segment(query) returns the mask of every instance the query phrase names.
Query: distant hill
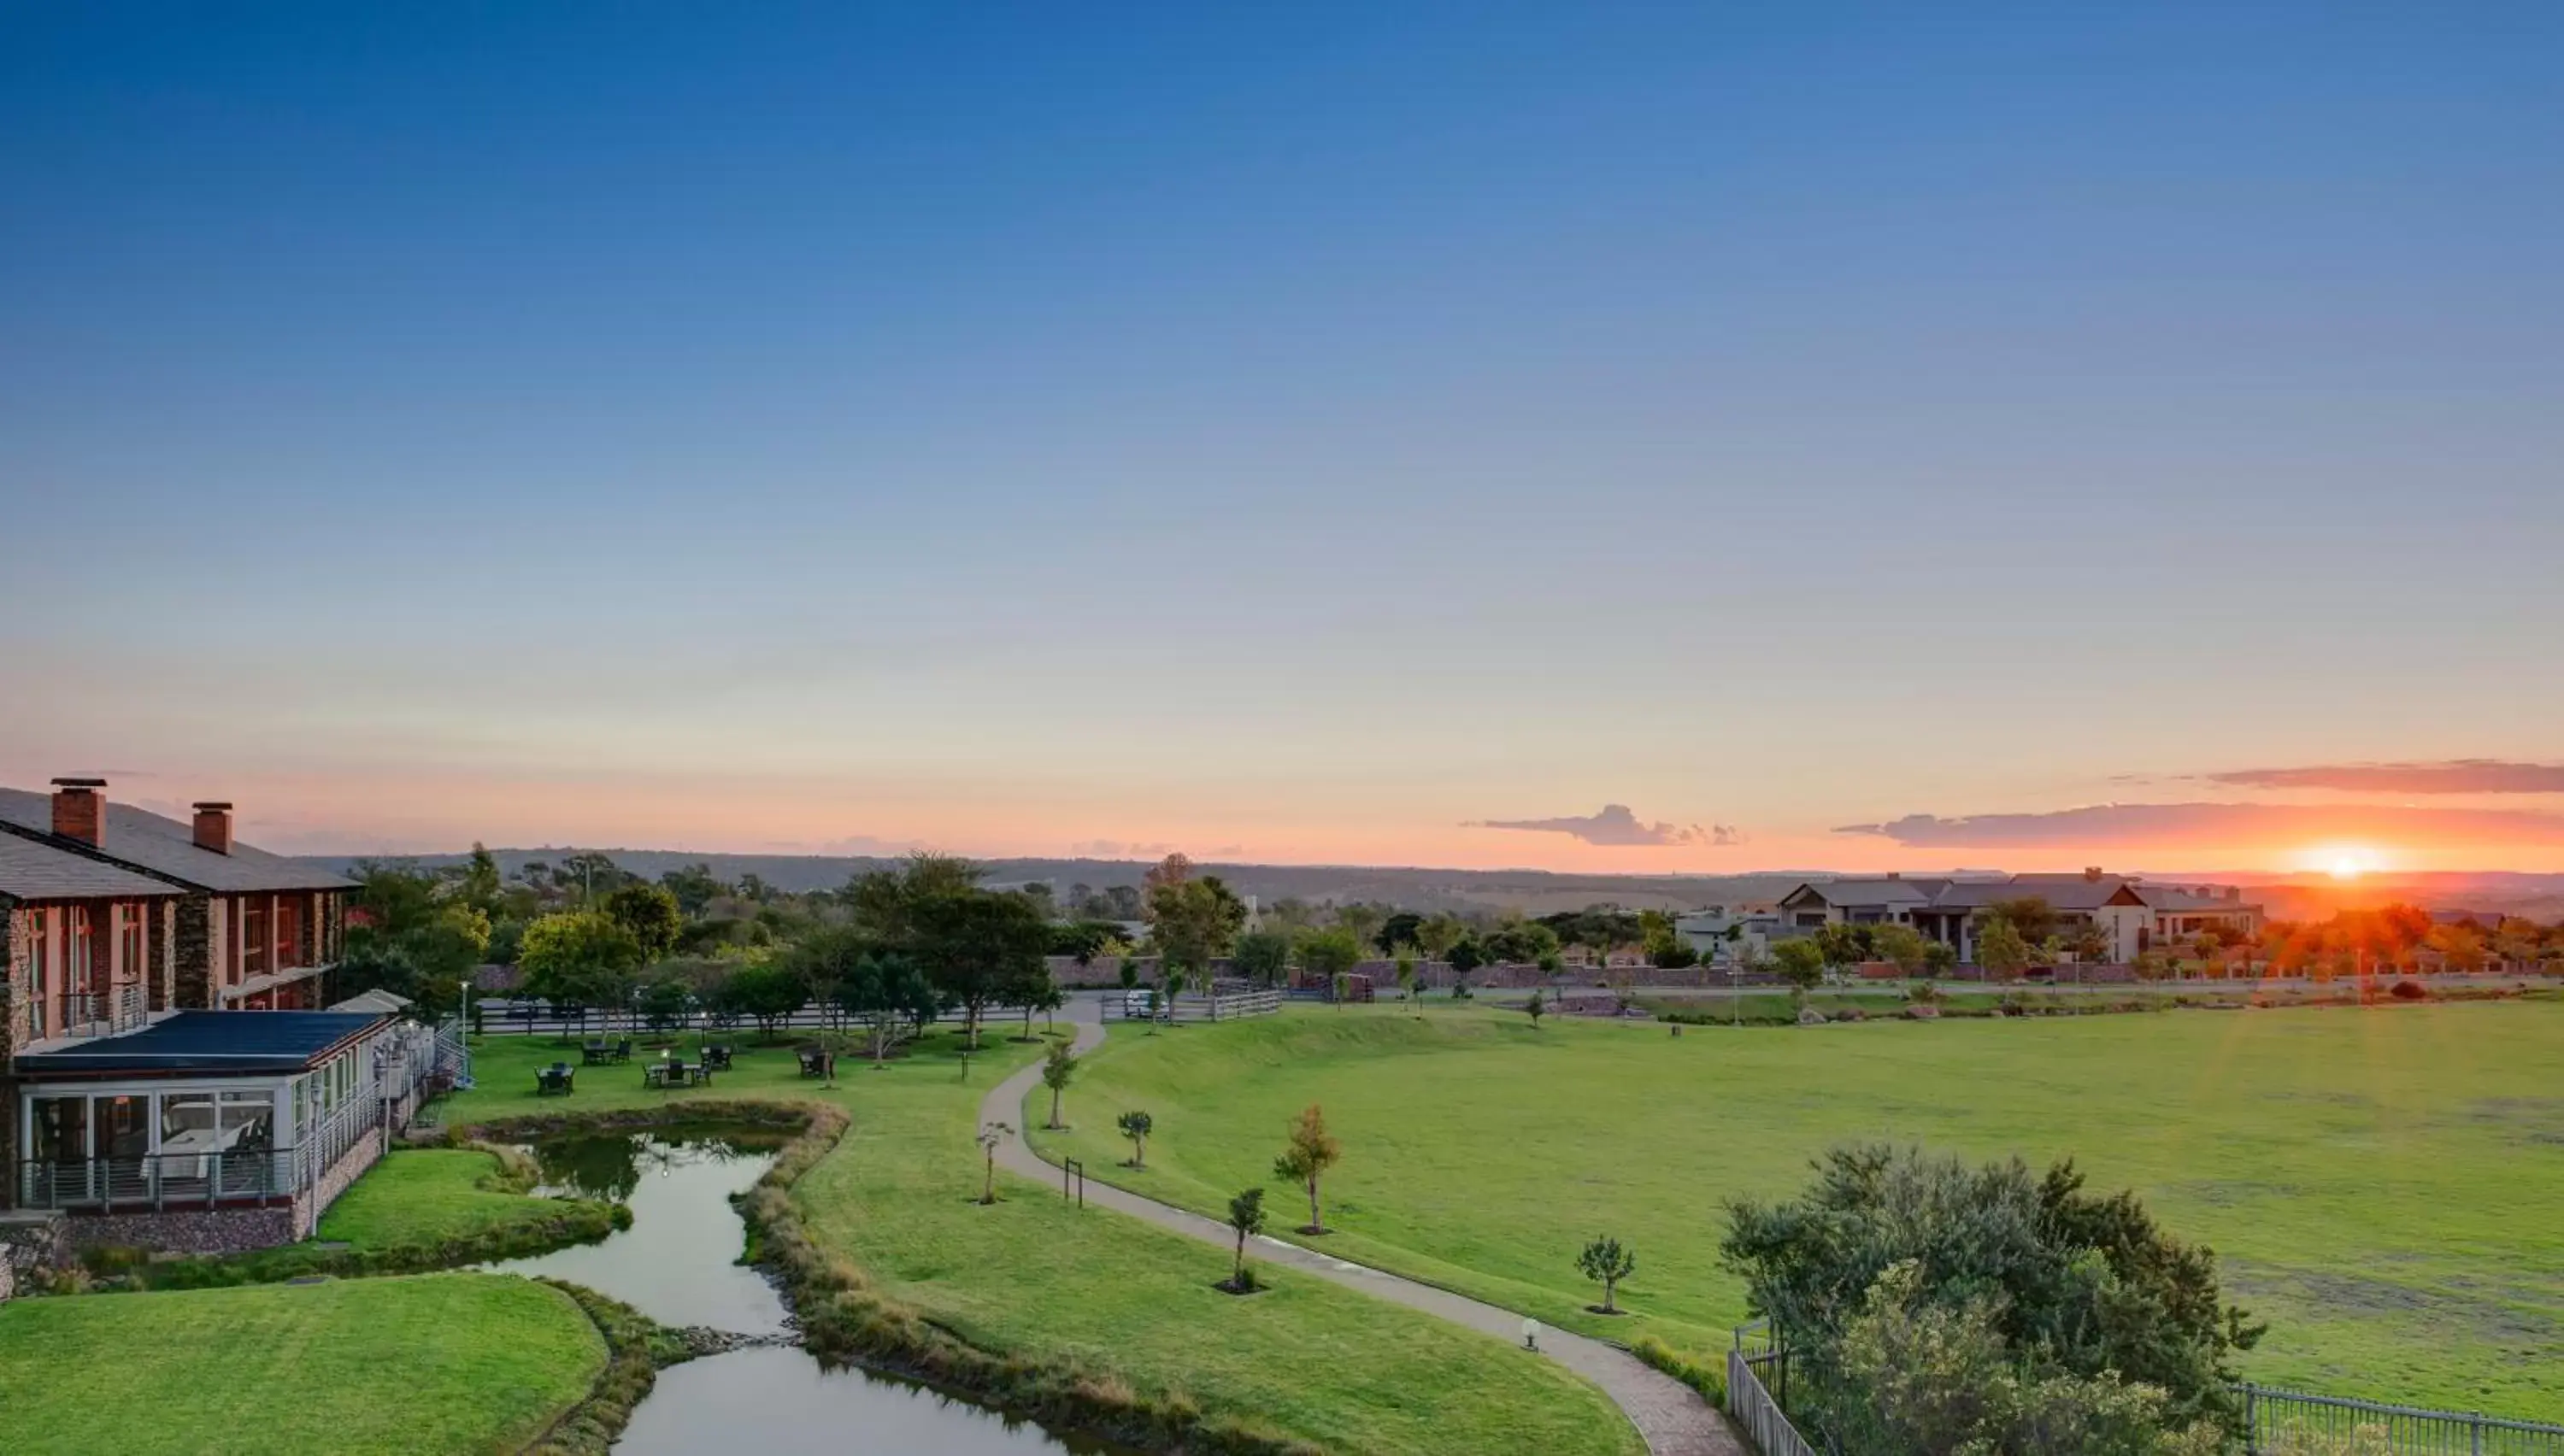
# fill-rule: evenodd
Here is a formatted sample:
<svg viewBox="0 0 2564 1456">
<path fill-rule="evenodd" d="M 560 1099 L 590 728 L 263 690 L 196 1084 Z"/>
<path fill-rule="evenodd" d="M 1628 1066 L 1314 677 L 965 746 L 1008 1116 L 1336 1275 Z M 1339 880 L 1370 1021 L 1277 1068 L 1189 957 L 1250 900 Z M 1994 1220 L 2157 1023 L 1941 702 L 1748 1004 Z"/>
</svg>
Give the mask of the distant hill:
<svg viewBox="0 0 2564 1456">
<path fill-rule="evenodd" d="M 1630 909 L 1684 910 L 1777 898 L 1801 883 L 1838 878 L 1837 871 L 1770 870 L 1729 876 L 1565 874 L 1532 870 L 1472 870 L 1413 867 L 1211 864 L 1201 867 L 1264 904 L 1291 897 L 1314 903 L 1364 901 L 1387 903 L 1422 911 L 1513 910 L 1534 916 L 1609 902 Z M 2147 874 L 2146 879 L 2175 883 L 2245 884 L 2276 919 L 2322 919 L 2337 910 L 2403 902 L 2436 911 L 2468 911 L 2488 920 L 2505 914 L 2552 922 L 2564 918 L 2564 876 L 2499 872 L 2453 872 L 2370 878 L 2346 884 L 2320 878 L 2243 874 Z M 608 849 L 600 851 L 633 873 L 654 879 L 672 869 L 702 862 L 727 881 L 753 874 L 776 888 L 797 893 L 838 888 L 854 876 L 895 862 L 879 857 L 723 854 L 662 850 Z M 986 860 L 989 883 L 1010 886 L 1041 880 L 1061 895 L 1079 883 L 1097 889 L 1140 884 L 1149 860 L 1015 858 Z M 566 846 L 493 850 L 504 872 L 513 874 L 531 860 L 555 864 L 586 849 Z M 465 855 L 378 857 L 429 868 L 461 864 Z M 363 857 L 313 856 L 308 861 L 344 872 Z"/>
<path fill-rule="evenodd" d="M 1827 878 L 1820 872 L 1771 871 L 1735 876 L 1576 875 L 1527 870 L 1488 871 L 1401 867 L 1203 864 L 1201 871 L 1221 876 L 1231 889 L 1267 905 L 1285 898 L 1322 902 L 1374 901 L 1422 910 L 1515 910 L 1535 915 L 1610 902 L 1631 909 L 1681 910 L 1776 898 L 1806 880 Z M 651 878 L 687 865 L 705 863 L 720 878 L 733 881 L 751 873 L 778 889 L 797 893 L 842 887 L 851 877 L 896 862 L 879 857 L 725 854 L 605 848 L 602 852 L 628 871 Z M 989 884 L 1009 886 L 1042 880 L 1062 895 L 1079 883 L 1101 891 L 1116 885 L 1138 886 L 1153 861 L 1018 858 L 984 860 Z M 578 846 L 493 849 L 503 873 L 514 874 L 531 860 L 553 864 L 588 850 Z M 368 858 L 423 867 L 458 866 L 467 856 L 447 854 L 378 857 L 313 856 L 308 861 L 343 872 Z"/>
</svg>

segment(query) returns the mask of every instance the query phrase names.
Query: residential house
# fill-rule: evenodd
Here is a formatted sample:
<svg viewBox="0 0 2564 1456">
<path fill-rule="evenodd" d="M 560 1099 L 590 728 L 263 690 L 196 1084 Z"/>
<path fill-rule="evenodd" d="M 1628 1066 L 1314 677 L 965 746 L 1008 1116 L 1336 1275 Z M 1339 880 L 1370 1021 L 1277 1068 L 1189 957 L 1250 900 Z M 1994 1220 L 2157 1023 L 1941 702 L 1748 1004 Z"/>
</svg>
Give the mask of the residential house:
<svg viewBox="0 0 2564 1456">
<path fill-rule="evenodd" d="M 232 842 L 228 806 L 201 804 L 192 825 L 106 802 L 99 780 L 69 779 L 50 796 L 0 789 L 0 914 L 5 914 L 7 963 L 0 981 L 0 1208 L 79 1214 L 77 1240 L 185 1248 L 249 1247 L 307 1236 L 329 1200 L 380 1153 L 386 1130 L 413 1106 L 424 1076 L 438 1065 L 434 1038 L 375 1009 L 330 1012 L 266 1008 L 316 1005 L 338 942 L 346 880 Z"/>
<path fill-rule="evenodd" d="M 1705 963 L 1724 964 L 1749 952 L 1758 956 L 1768 951 L 1772 939 L 1781 935 L 1782 917 L 1777 906 L 1768 902 L 1746 902 L 1733 905 L 1708 907 L 1675 917 L 1674 928 L 1677 937 Z"/>
<path fill-rule="evenodd" d="M 1908 925 L 1932 940 L 1952 946 L 1963 962 L 1975 959 L 1978 933 L 1990 908 L 2005 901 L 2034 898 L 2045 902 L 2064 927 L 2094 926 L 2101 930 L 2111 961 L 2125 963 L 2157 944 L 2178 943 L 2212 924 L 2247 936 L 2259 932 L 2263 907 L 2244 901 L 2237 887 L 2159 885 L 2090 868 L 2078 874 L 2027 874 L 2000 879 L 1910 878 L 1893 874 L 1881 878 L 1803 883 L 1780 901 L 1784 934 L 1806 934 L 1830 923 Z"/>
<path fill-rule="evenodd" d="M 321 982 L 343 941 L 345 901 L 356 887 L 345 877 L 235 841 L 230 803 L 199 801 L 189 822 L 107 801 L 104 779 L 57 778 L 51 795 L 0 787 L 0 832 L 118 867 L 180 891 L 167 930 L 174 980 L 166 1006 L 175 1009 L 314 1009 L 328 1003 Z"/>
</svg>

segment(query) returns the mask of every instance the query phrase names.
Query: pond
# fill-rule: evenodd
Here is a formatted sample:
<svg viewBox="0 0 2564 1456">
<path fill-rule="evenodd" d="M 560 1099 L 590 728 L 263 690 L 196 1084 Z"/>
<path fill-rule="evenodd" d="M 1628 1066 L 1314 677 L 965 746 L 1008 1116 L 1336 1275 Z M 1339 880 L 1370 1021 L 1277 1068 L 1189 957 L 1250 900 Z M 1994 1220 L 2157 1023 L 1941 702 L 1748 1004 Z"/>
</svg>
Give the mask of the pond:
<svg viewBox="0 0 2564 1456">
<path fill-rule="evenodd" d="M 567 1279 L 621 1300 L 661 1323 L 766 1336 L 789 1330 L 788 1309 L 760 1272 L 738 1262 L 745 1245 L 745 1226 L 729 1200 L 761 1177 L 786 1138 L 769 1129 L 706 1125 L 547 1140 L 532 1145 L 545 1191 L 625 1203 L 632 1210 L 631 1226 L 598 1243 L 491 1266 L 495 1271 Z M 1121 1447 L 1060 1434 L 950 1392 L 860 1367 L 826 1367 L 799 1348 L 767 1345 L 701 1358 L 663 1370 L 613 1450 L 633 1456 L 736 1448 L 769 1456 L 815 1453 L 938 1452 L 953 1456 L 1030 1456 L 1034 1453 L 1128 1456 Z"/>
</svg>

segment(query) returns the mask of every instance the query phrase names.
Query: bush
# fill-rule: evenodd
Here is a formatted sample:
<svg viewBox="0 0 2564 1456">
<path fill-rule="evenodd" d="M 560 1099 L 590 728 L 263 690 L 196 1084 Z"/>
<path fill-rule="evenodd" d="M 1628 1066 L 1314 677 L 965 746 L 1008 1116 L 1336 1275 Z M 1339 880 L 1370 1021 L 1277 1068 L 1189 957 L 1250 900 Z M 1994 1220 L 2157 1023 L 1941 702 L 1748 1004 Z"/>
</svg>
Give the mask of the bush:
<svg viewBox="0 0 2564 1456">
<path fill-rule="evenodd" d="M 2411 1001 L 2426 999 L 2429 993 L 2419 982 L 2409 978 L 2396 980 L 2391 989 L 2391 994 L 2395 999 Z"/>
<path fill-rule="evenodd" d="M 2008 1352 L 2006 1367 L 2029 1387 L 2055 1377 L 2155 1386 L 2167 1431 L 2237 1416 L 2229 1356 L 2255 1344 L 2262 1331 L 2221 1298 L 2212 1254 L 2168 1236 L 2130 1193 L 2091 1195 L 2069 1162 L 2036 1177 L 2019 1158 L 1980 1167 L 1874 1144 L 1833 1149 L 1818 1164 L 1815 1184 L 1791 1203 L 1731 1205 L 1721 1262 L 1747 1279 L 1749 1308 L 1786 1334 L 1815 1406 L 1847 1437 L 1861 1410 L 1887 1397 L 1874 1385 L 1887 1375 L 1858 1365 L 1852 1335 L 1861 1328 L 1872 1343 L 1958 1341 L 1978 1313 Z M 1882 1298 L 1894 1300 L 1899 1329 L 1877 1327 Z M 1904 1283 L 1880 1284 L 1899 1266 L 1910 1268 Z M 1846 1441 L 1849 1450 L 1904 1449 Z"/>
</svg>

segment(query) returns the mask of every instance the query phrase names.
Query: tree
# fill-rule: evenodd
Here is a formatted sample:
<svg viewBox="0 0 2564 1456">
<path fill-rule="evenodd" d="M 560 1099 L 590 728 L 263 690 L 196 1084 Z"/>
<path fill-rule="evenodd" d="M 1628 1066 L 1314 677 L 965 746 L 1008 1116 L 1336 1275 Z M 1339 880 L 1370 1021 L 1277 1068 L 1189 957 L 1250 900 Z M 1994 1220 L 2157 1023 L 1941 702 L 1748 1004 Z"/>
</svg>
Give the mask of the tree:
<svg viewBox="0 0 2564 1456">
<path fill-rule="evenodd" d="M 1413 948 L 1421 943 L 1419 934 L 1424 921 L 1417 913 L 1400 911 L 1389 915 L 1383 923 L 1373 940 L 1383 954 L 1394 956 L 1401 947 Z"/>
<path fill-rule="evenodd" d="M 1634 1254 L 1613 1237 L 1602 1236 L 1589 1243 L 1580 1254 L 1578 1267 L 1590 1280 L 1601 1283 L 1603 1288 L 1602 1304 L 1597 1312 L 1605 1315 L 1616 1315 L 1615 1293 L 1617 1284 L 1635 1271 Z"/>
<path fill-rule="evenodd" d="M 1002 1122 L 991 1122 L 982 1125 L 976 1139 L 983 1151 L 984 1161 L 983 1195 L 979 1201 L 983 1205 L 992 1205 L 997 1201 L 993 1180 L 995 1151 L 1014 1131 L 1011 1126 Z"/>
<path fill-rule="evenodd" d="M 2469 972 L 2480 970 L 2485 960 L 2484 938 L 2476 929 L 2463 925 L 2445 925 L 2436 927 L 2428 933 L 2427 942 L 2429 947 L 2440 954 L 2444 966 L 2451 971 Z"/>
<path fill-rule="evenodd" d="M 1955 947 L 1943 941 L 1933 940 L 1926 946 L 1925 963 L 1925 975 L 1933 977 L 1947 977 L 1957 969 L 1959 962 L 1958 952 Z"/>
<path fill-rule="evenodd" d="M 809 1002 L 809 986 L 791 965 L 775 960 L 751 960 L 741 963 L 715 987 L 711 998 L 714 1009 L 729 1016 L 747 1016 L 757 1021 L 761 1036 L 770 1040 L 783 1020 Z"/>
<path fill-rule="evenodd" d="M 1275 1176 L 1305 1185 L 1310 1207 L 1310 1223 L 1299 1231 L 1310 1236 L 1327 1233 L 1321 1214 L 1320 1192 L 1323 1175 L 1341 1158 L 1341 1146 L 1327 1130 L 1321 1106 L 1313 1103 L 1291 1123 L 1285 1151 L 1275 1159 Z"/>
<path fill-rule="evenodd" d="M 1108 922 L 1093 920 L 1083 920 L 1051 928 L 1050 954 L 1071 956 L 1079 966 L 1089 965 L 1097 955 L 1120 939 L 1119 928 Z"/>
<path fill-rule="evenodd" d="M 525 993 L 556 1004 L 613 1005 L 621 1003 L 630 972 L 643 962 L 641 946 L 622 926 L 600 913 L 579 912 L 544 915 L 527 927 L 519 957 Z"/>
<path fill-rule="evenodd" d="M 1171 983 L 1185 975 L 1206 976 L 1213 959 L 1228 953 L 1247 918 L 1244 904 L 1216 875 L 1163 882 L 1151 891 L 1149 901 L 1153 936 L 1161 955 L 1161 965 Z"/>
<path fill-rule="evenodd" d="M 1525 1007 L 1533 1028 L 1537 1032 L 1542 1017 L 1546 1014 L 1548 1009 L 1544 1001 L 1544 995 L 1541 989 L 1535 988 Z"/>
<path fill-rule="evenodd" d="M 1954 1304 L 1932 1299 L 1919 1261 L 1893 1263 L 1864 1293 L 1861 1312 L 1845 1327 L 1838 1379 L 1822 1415 L 1824 1433 L 1840 1448 L 1880 1456 L 1935 1456 L 1958 1451 L 2025 1456 L 2213 1456 L 2227 1449 L 2226 1433 L 2211 1420 L 2175 1418 L 2163 1389 L 2122 1380 L 2113 1370 L 2092 1376 L 2046 1371 L 2012 1348 L 2000 1327 L 1998 1303 L 1977 1297 Z"/>
<path fill-rule="evenodd" d="M 1350 932 L 1341 929 L 1306 932 L 1299 939 L 1294 951 L 1300 967 L 1308 975 L 1323 978 L 1327 984 L 1333 984 L 1336 977 L 1348 973 L 1362 958 L 1361 946 Z"/>
<path fill-rule="evenodd" d="M 1264 1190 L 1261 1186 L 1247 1188 L 1232 1196 L 1228 1204 L 1228 1222 L 1236 1236 L 1234 1263 L 1229 1287 L 1233 1292 L 1243 1294 L 1255 1288 L 1245 1258 L 1246 1240 L 1263 1232 L 1265 1216 L 1262 1204 Z"/>
<path fill-rule="evenodd" d="M 1822 965 L 1838 971 L 1871 958 L 1875 927 L 1837 922 L 1817 927 L 1811 938 L 1819 952 Z"/>
<path fill-rule="evenodd" d="M 496 916 L 501 909 L 504 890 L 503 880 L 495 858 L 483 843 L 475 841 L 468 859 L 454 885 L 453 901 L 467 909 L 480 912 L 484 917 Z"/>
<path fill-rule="evenodd" d="M 1291 951 L 1291 937 L 1277 931 L 1258 931 L 1238 936 L 1233 953 L 1234 964 L 1238 973 L 1264 985 L 1277 984 L 1286 974 Z"/>
<path fill-rule="evenodd" d="M 1054 1131 L 1062 1130 L 1061 1103 L 1063 1095 L 1079 1068 L 1080 1063 L 1069 1042 L 1053 1041 L 1046 1054 L 1040 1078 L 1052 1095 L 1051 1115 L 1047 1127 Z"/>
<path fill-rule="evenodd" d="M 635 999 L 635 1009 L 641 1014 L 650 1030 L 662 1036 L 672 1034 L 683 1024 L 694 1003 L 694 996 L 683 981 L 670 977 L 652 980 L 642 985 Z"/>
<path fill-rule="evenodd" d="M 1019 995 L 1047 970 L 1044 959 L 1049 941 L 1048 926 L 1022 897 L 965 888 L 927 892 L 905 908 L 904 928 L 921 968 L 946 1001 L 963 1009 L 966 1045 L 975 1050 L 984 1009 L 1010 995 Z"/>
<path fill-rule="evenodd" d="M 908 856 L 896 869 L 876 871 L 852 879 L 837 897 L 848 907 L 853 924 L 883 945 L 915 951 L 921 935 L 917 920 L 919 908 L 929 902 L 962 896 L 976 890 L 984 872 L 978 865 L 960 857 L 920 852 Z"/>
<path fill-rule="evenodd" d="M 1334 928 L 1347 934 L 1359 947 L 1372 944 L 1391 915 L 1388 907 L 1364 902 L 1351 902 L 1334 908 L 1332 917 Z"/>
<path fill-rule="evenodd" d="M 1989 918 L 1977 936 L 1977 961 L 1992 976 L 1999 979 L 2017 978 L 2032 961 L 2032 949 L 2012 919 Z"/>
<path fill-rule="evenodd" d="M 1462 977 L 1485 963 L 1484 953 L 1476 939 L 1464 937 L 1449 946 L 1442 957 L 1451 967 L 1456 974 Z"/>
<path fill-rule="evenodd" d="M 1504 923 L 1481 938 L 1482 949 L 1493 962 L 1503 964 L 1527 964 L 1538 963 L 1557 954 L 1560 942 L 1557 933 L 1545 925 L 1517 920 Z"/>
<path fill-rule="evenodd" d="M 1455 947 L 1469 938 L 1467 927 L 1456 917 L 1446 914 L 1438 914 L 1423 921 L 1416 929 L 1414 938 L 1429 958 L 1448 962 Z"/>
<path fill-rule="evenodd" d="M 1779 975 L 1803 994 L 1821 982 L 1825 965 L 1824 953 L 1813 938 L 1802 936 L 1783 940 L 1774 946 L 1771 953 Z"/>
<path fill-rule="evenodd" d="M 1950 1310 L 1989 1300 L 1998 1330 L 2017 1352 L 2035 1352 L 2047 1371 L 2095 1379 L 2107 1372 L 2166 1391 L 2174 1418 L 2228 1420 L 2235 1414 L 2230 1356 L 2254 1345 L 2262 1331 L 2219 1294 L 2214 1254 L 2171 1238 L 2132 1194 L 2094 1195 L 2068 1161 L 2035 1176 L 2019 1158 L 1981 1165 L 1881 1144 L 1835 1147 L 1818 1160 L 1814 1183 L 1791 1202 L 1731 1204 L 1720 1260 L 1747 1281 L 1748 1309 L 1787 1333 L 1794 1352 L 1792 1383 L 1807 1379 L 1815 1408 L 1841 1420 L 1868 1395 L 1845 1384 L 1845 1340 L 1878 1279 L 1900 1261 L 1914 1260 L 1925 1276 L 1914 1297 L 1921 1304 Z"/>
<path fill-rule="evenodd" d="M 872 1058 L 877 1071 L 886 1065 L 887 1050 L 900 1024 L 907 1020 L 922 1028 L 943 1010 L 941 997 L 911 957 L 895 952 L 874 951 L 864 955 L 842 973 L 832 989 L 839 1008 L 869 1025 Z"/>
<path fill-rule="evenodd" d="M 1046 1014 L 1065 1004 L 1065 998 L 1048 966 L 1046 958 L 1034 957 L 1019 965 L 1016 979 L 999 994 L 1000 1001 L 1011 1000 L 1020 1008 L 1023 1016 L 1023 1032 L 1019 1040 L 1032 1041 L 1031 1020 L 1036 1013 Z"/>
<path fill-rule="evenodd" d="M 1985 913 L 1989 920 L 2009 924 L 2027 945 L 2040 945 L 2056 933 L 2058 919 L 2056 911 L 2043 897 L 2030 896 L 1999 901 L 1989 906 Z"/>
<path fill-rule="evenodd" d="M 1172 852 L 1157 865 L 1144 872 L 1140 893 L 1144 917 L 1155 919 L 1153 902 L 1159 889 L 1182 885 L 1192 879 L 1194 866 L 1188 857 L 1179 852 Z"/>
<path fill-rule="evenodd" d="M 1145 1169 L 1145 1145 L 1153 1131 L 1153 1118 L 1147 1111 L 1132 1110 L 1122 1113 L 1116 1120 L 1117 1129 L 1134 1144 L 1134 1156 L 1128 1165 L 1134 1168 Z"/>
<path fill-rule="evenodd" d="M 1906 977 L 1922 975 L 1928 967 L 1928 948 L 1930 943 L 1922 934 L 1909 926 L 1889 924 L 1874 927 L 1872 936 L 1872 948 L 1875 954 L 1896 964 Z"/>
<path fill-rule="evenodd" d="M 663 872 L 659 883 L 675 900 L 682 915 L 688 919 L 701 918 L 716 900 L 734 893 L 734 887 L 716 877 L 707 863 L 699 863 Z"/>
<path fill-rule="evenodd" d="M 1421 1016 L 1421 1006 L 1417 994 L 1417 974 L 1415 957 L 1411 950 L 1399 950 L 1395 960 L 1395 972 L 1397 981 L 1405 998 L 1415 1007 L 1417 1016 Z"/>
</svg>

